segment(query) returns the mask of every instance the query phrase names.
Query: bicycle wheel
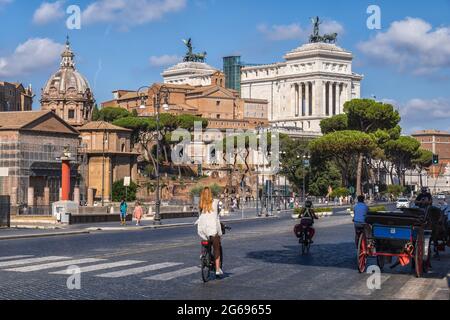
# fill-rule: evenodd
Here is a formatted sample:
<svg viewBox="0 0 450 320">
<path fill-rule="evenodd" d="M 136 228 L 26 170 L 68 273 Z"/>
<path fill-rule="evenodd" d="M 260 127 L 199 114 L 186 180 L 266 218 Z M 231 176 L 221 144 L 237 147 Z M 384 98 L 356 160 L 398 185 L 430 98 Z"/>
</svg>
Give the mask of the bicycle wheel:
<svg viewBox="0 0 450 320">
<path fill-rule="evenodd" d="M 202 278 L 203 282 L 207 283 L 210 279 L 211 265 L 211 257 L 209 252 L 207 252 L 203 255 L 202 260 L 202 264 L 201 268 Z"/>
<path fill-rule="evenodd" d="M 303 232 L 302 239 L 302 245 L 301 249 L 302 251 L 302 255 L 305 255 L 307 251 L 308 242 L 306 234 L 306 232 Z"/>
</svg>

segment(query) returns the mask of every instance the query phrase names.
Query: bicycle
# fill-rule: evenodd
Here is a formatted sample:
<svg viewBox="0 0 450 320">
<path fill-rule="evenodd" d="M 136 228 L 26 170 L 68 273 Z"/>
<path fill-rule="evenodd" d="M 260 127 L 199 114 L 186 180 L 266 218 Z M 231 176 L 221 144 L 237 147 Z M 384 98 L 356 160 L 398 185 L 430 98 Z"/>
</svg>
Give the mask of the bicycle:
<svg viewBox="0 0 450 320">
<path fill-rule="evenodd" d="M 298 224 L 294 230 L 294 231 L 299 239 L 299 244 L 301 244 L 301 251 L 302 255 L 308 254 L 310 250 L 311 242 L 312 244 L 312 239 L 315 233 L 314 228 L 312 228 L 313 223 L 311 222 L 314 220 L 307 218 L 302 218 L 299 225 Z"/>
<path fill-rule="evenodd" d="M 201 260 L 201 269 L 202 279 L 205 283 L 209 281 L 211 277 L 211 272 L 215 272 L 215 257 L 212 251 L 213 243 L 211 236 L 210 239 L 206 241 L 202 239 L 201 244 L 202 248 L 200 260 Z M 223 248 L 220 242 L 220 266 L 222 269 L 223 261 Z M 222 235 L 224 235 L 227 230 L 231 230 L 231 228 L 222 224 Z"/>
</svg>

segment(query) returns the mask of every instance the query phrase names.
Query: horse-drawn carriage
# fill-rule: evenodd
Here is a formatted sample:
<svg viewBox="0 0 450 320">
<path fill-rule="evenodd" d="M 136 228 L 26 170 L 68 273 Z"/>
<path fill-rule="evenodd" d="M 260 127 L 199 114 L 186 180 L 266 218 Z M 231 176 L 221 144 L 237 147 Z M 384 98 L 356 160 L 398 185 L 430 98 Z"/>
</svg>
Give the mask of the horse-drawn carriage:
<svg viewBox="0 0 450 320">
<path fill-rule="evenodd" d="M 432 206 L 427 209 L 414 209 L 416 208 L 405 209 L 401 212 L 379 212 L 369 213 L 366 218 L 366 223 L 361 226 L 361 230 L 357 235 L 358 257 L 358 271 L 361 273 L 365 272 L 367 264 L 368 257 L 376 257 L 378 266 L 382 269 L 386 260 L 392 260 L 393 257 L 397 257 L 398 261 L 395 265 L 400 264 L 403 266 L 410 264 L 417 277 L 421 277 L 431 266 L 431 248 L 432 244 L 436 253 L 443 248 L 445 251 L 445 246 L 448 242 L 449 238 L 446 223 L 443 219 L 443 212 L 438 208 Z"/>
</svg>

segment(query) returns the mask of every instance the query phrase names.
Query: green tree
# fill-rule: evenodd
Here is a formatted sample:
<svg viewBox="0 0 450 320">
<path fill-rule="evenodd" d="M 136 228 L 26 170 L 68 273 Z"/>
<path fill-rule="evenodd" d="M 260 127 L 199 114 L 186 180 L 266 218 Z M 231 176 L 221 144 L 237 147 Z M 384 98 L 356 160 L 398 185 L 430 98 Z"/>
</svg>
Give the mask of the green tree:
<svg viewBox="0 0 450 320">
<path fill-rule="evenodd" d="M 423 187 L 422 174 L 422 172 L 432 165 L 432 160 L 433 154 L 431 151 L 420 148 L 417 153 L 415 158 L 412 161 L 412 163 L 415 167 L 419 174 L 420 180 L 420 186 Z"/>
<path fill-rule="evenodd" d="M 324 196 L 328 195 L 329 186 L 334 190 L 340 186 L 341 186 L 341 174 L 339 169 L 333 161 L 327 161 L 323 162 L 315 163 L 313 158 L 311 165 L 311 174 L 309 186 L 309 194 L 316 196 Z"/>
<path fill-rule="evenodd" d="M 404 186 L 405 184 L 405 171 L 409 169 L 413 168 L 413 160 L 419 157 L 420 142 L 413 138 L 408 136 L 402 136 L 397 139 L 389 141 L 384 144 L 384 151 L 386 155 L 388 160 L 395 166 L 401 185 Z"/>
<path fill-rule="evenodd" d="M 104 121 L 111 123 L 118 119 L 131 116 L 130 112 L 123 108 L 117 107 L 105 107 L 107 108 L 103 108 L 99 111 L 98 112 L 98 116 L 97 120 Z"/>
<path fill-rule="evenodd" d="M 100 117 L 99 112 L 98 106 L 96 103 L 93 110 L 92 119 L 94 121 L 98 121 Z"/>
<path fill-rule="evenodd" d="M 349 126 L 348 125 L 348 118 L 346 114 L 341 114 L 331 117 L 332 118 L 327 118 L 321 121 L 320 125 L 322 133 L 323 135 L 337 131 L 339 131 L 348 130 Z"/>
<path fill-rule="evenodd" d="M 305 178 L 305 186 L 309 173 L 309 168 L 304 166 L 305 155 L 306 157 L 309 151 L 308 146 L 309 140 L 303 139 L 294 139 L 284 134 L 280 134 L 280 149 L 281 153 L 280 158 L 280 168 L 281 172 L 293 185 L 294 190 L 298 192 L 303 188 L 304 180 Z"/>
<path fill-rule="evenodd" d="M 371 135 L 359 131 L 351 130 L 344 131 L 338 131 L 327 134 L 310 142 L 309 147 L 316 161 L 321 161 L 330 160 L 334 161 L 341 171 L 342 179 L 342 185 L 349 186 L 351 179 L 351 164 L 358 160 L 359 157 L 371 154 L 376 148 L 376 143 Z"/>
<path fill-rule="evenodd" d="M 398 197 L 403 194 L 405 190 L 406 190 L 404 186 L 398 185 L 388 185 L 387 187 L 387 191 L 388 193 L 393 195 L 394 197 Z"/>
<path fill-rule="evenodd" d="M 137 200 L 136 199 L 136 194 L 138 189 L 138 185 L 132 181 L 131 182 L 129 187 L 125 187 L 124 184 L 124 180 L 122 179 L 117 181 L 113 182 L 112 191 L 113 201 L 117 202 L 122 200 L 123 199 L 124 199 L 128 202 Z"/>
</svg>

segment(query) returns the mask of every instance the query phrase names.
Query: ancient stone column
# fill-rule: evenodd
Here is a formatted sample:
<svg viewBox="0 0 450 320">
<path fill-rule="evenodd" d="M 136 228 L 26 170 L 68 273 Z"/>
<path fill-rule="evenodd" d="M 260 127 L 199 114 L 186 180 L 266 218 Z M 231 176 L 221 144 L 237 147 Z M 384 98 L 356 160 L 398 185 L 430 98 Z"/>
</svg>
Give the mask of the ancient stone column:
<svg viewBox="0 0 450 320">
<path fill-rule="evenodd" d="M 62 188 L 59 188 L 59 201 L 63 200 L 62 199 Z"/>
<path fill-rule="evenodd" d="M 49 206 L 50 204 L 50 189 L 49 187 L 45 187 L 44 190 L 44 204 L 45 206 Z"/>
<path fill-rule="evenodd" d="M 34 189 L 33 187 L 29 187 L 28 190 L 28 194 L 27 203 L 29 207 L 33 207 L 35 204 L 34 193 Z"/>
<path fill-rule="evenodd" d="M 94 204 L 94 190 L 91 188 L 88 189 L 87 201 L 87 205 L 88 207 L 92 207 Z"/>
</svg>

